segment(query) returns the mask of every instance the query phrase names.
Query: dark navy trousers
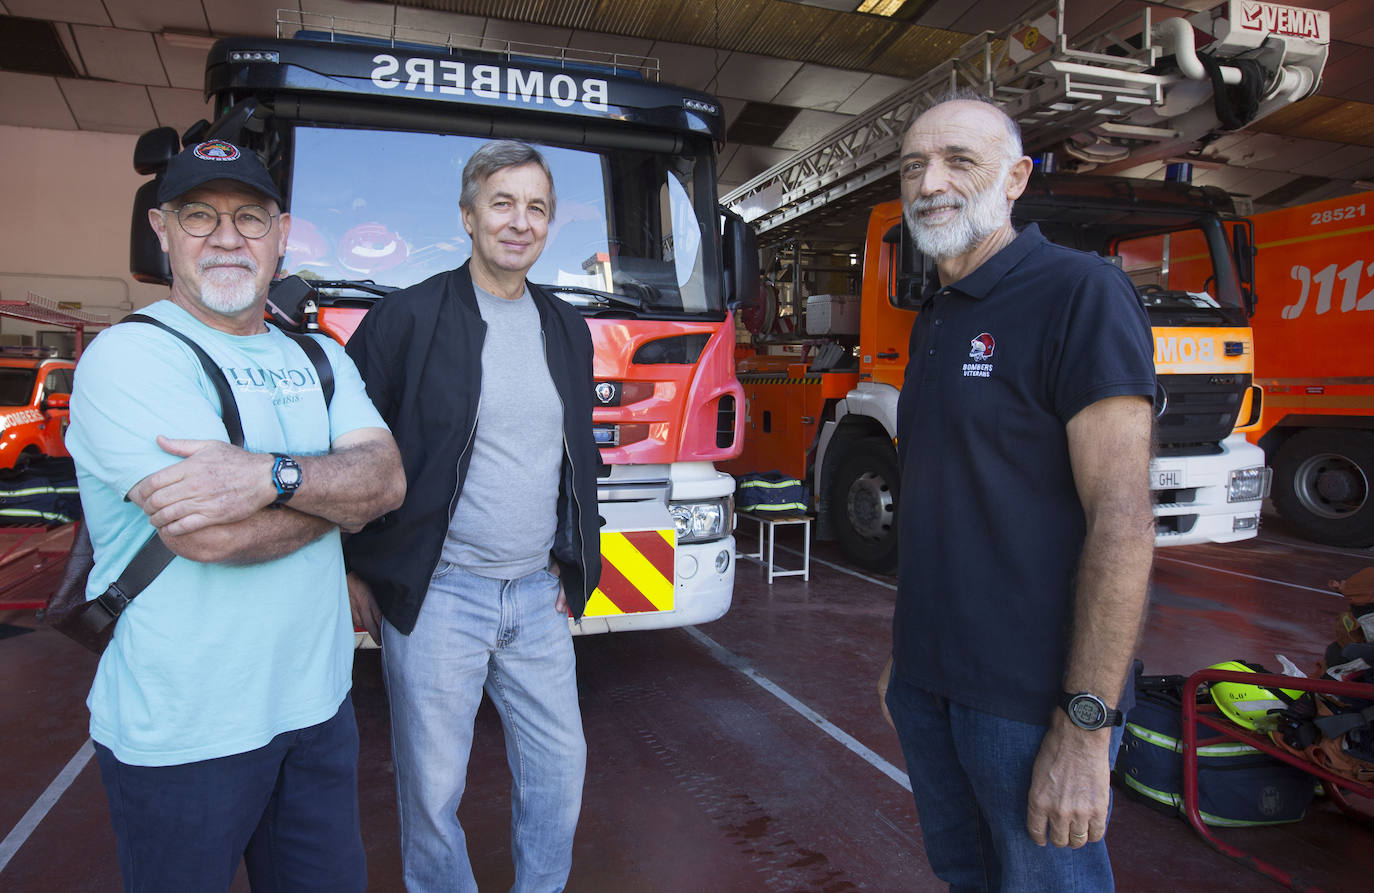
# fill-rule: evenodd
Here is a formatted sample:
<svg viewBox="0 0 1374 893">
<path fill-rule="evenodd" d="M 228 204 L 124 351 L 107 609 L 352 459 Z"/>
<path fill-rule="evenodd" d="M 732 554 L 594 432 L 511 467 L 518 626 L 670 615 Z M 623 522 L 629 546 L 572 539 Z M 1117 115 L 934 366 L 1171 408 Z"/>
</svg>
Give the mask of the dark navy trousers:
<svg viewBox="0 0 1374 893">
<path fill-rule="evenodd" d="M 132 766 L 119 762 L 107 747 L 95 745 L 117 841 L 121 876 L 127 893 L 222 893 L 228 889 L 242 859 L 254 893 L 285 891 L 363 891 L 366 885 L 366 863 L 361 839 L 357 790 L 358 735 L 351 698 L 346 697 L 336 715 L 324 723 L 278 735 L 261 748 L 227 757 L 163 767 Z"/>
</svg>

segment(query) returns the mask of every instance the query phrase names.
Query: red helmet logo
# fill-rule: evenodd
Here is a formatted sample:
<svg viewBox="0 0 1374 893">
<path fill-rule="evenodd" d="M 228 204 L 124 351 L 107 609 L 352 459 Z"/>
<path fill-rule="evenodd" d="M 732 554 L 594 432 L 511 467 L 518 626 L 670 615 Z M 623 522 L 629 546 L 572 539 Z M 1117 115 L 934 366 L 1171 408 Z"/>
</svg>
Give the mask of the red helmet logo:
<svg viewBox="0 0 1374 893">
<path fill-rule="evenodd" d="M 988 360 L 993 356 L 995 345 L 995 339 L 987 332 L 981 334 L 971 341 L 971 349 L 969 355 L 970 359 L 981 360 Z"/>
</svg>

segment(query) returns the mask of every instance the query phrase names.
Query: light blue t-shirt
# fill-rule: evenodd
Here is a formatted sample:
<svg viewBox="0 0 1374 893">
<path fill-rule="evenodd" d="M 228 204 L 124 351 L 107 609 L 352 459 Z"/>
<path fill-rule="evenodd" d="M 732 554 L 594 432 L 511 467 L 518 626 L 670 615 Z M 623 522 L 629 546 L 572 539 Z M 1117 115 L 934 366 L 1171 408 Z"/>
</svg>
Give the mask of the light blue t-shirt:
<svg viewBox="0 0 1374 893">
<path fill-rule="evenodd" d="M 285 557 L 252 565 L 205 564 L 178 557 L 127 607 L 102 658 L 88 700 L 92 737 L 130 765 L 163 766 L 227 756 L 263 746 L 277 734 L 324 722 L 336 713 L 351 684 L 353 637 L 338 530 Z M 138 481 L 180 459 L 159 449 L 155 436 L 228 441 L 215 390 L 192 350 L 172 335 L 149 324 L 130 323 L 113 327 L 97 337 L 78 362 L 66 444 L 75 461 L 84 512 L 97 557 L 86 595 L 96 597 L 120 574 L 153 530 L 141 508 L 123 497 Z M 249 450 L 303 455 L 327 453 L 333 440 L 355 429 L 387 427 L 370 402 L 355 366 L 336 342 L 320 337 L 335 374 L 335 393 L 327 411 L 313 365 L 298 345 L 276 329 L 258 335 L 233 336 L 208 327 L 168 300 L 141 310 L 190 336 L 217 362 L 231 383 Z"/>
</svg>

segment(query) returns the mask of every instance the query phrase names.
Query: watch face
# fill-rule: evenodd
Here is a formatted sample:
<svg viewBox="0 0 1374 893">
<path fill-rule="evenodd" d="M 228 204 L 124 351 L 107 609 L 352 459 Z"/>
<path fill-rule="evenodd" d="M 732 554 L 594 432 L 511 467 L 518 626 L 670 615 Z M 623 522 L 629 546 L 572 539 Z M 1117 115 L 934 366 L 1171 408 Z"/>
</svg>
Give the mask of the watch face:
<svg viewBox="0 0 1374 893">
<path fill-rule="evenodd" d="M 1105 722 L 1105 711 L 1103 705 L 1093 698 L 1080 695 L 1071 700 L 1069 706 L 1069 713 L 1072 720 L 1081 727 L 1089 729 L 1100 728 Z"/>
<path fill-rule="evenodd" d="M 300 467 L 295 461 L 285 457 L 279 457 L 274 465 L 274 478 L 280 490 L 293 490 L 299 486 L 302 480 L 302 472 Z"/>
</svg>

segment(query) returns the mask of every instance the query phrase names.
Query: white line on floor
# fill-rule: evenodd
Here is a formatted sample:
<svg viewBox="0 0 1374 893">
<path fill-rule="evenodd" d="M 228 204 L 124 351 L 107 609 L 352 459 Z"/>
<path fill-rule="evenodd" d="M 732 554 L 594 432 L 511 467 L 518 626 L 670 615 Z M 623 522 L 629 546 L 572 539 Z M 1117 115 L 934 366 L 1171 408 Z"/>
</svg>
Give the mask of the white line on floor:
<svg viewBox="0 0 1374 893">
<path fill-rule="evenodd" d="M 738 671 L 758 684 L 862 759 L 882 772 L 910 793 L 911 787 L 907 775 L 850 735 L 827 720 L 820 714 L 756 671 L 747 661 L 704 634 L 695 627 L 685 627 L 685 632 L 697 640 L 721 663 Z"/>
<path fill-rule="evenodd" d="M 94 754 L 92 741 L 88 738 L 81 747 L 0 844 L 0 872 L 3 870 L 61 796 L 70 786 Z"/>
<path fill-rule="evenodd" d="M 1220 568 L 1213 566 L 1188 561 L 1160 554 L 1156 552 L 1155 561 L 1166 561 L 1195 567 L 1218 573 L 1236 576 L 1244 578 L 1333 596 L 1343 598 L 1342 594 L 1328 589 L 1318 588 Z"/>
</svg>

